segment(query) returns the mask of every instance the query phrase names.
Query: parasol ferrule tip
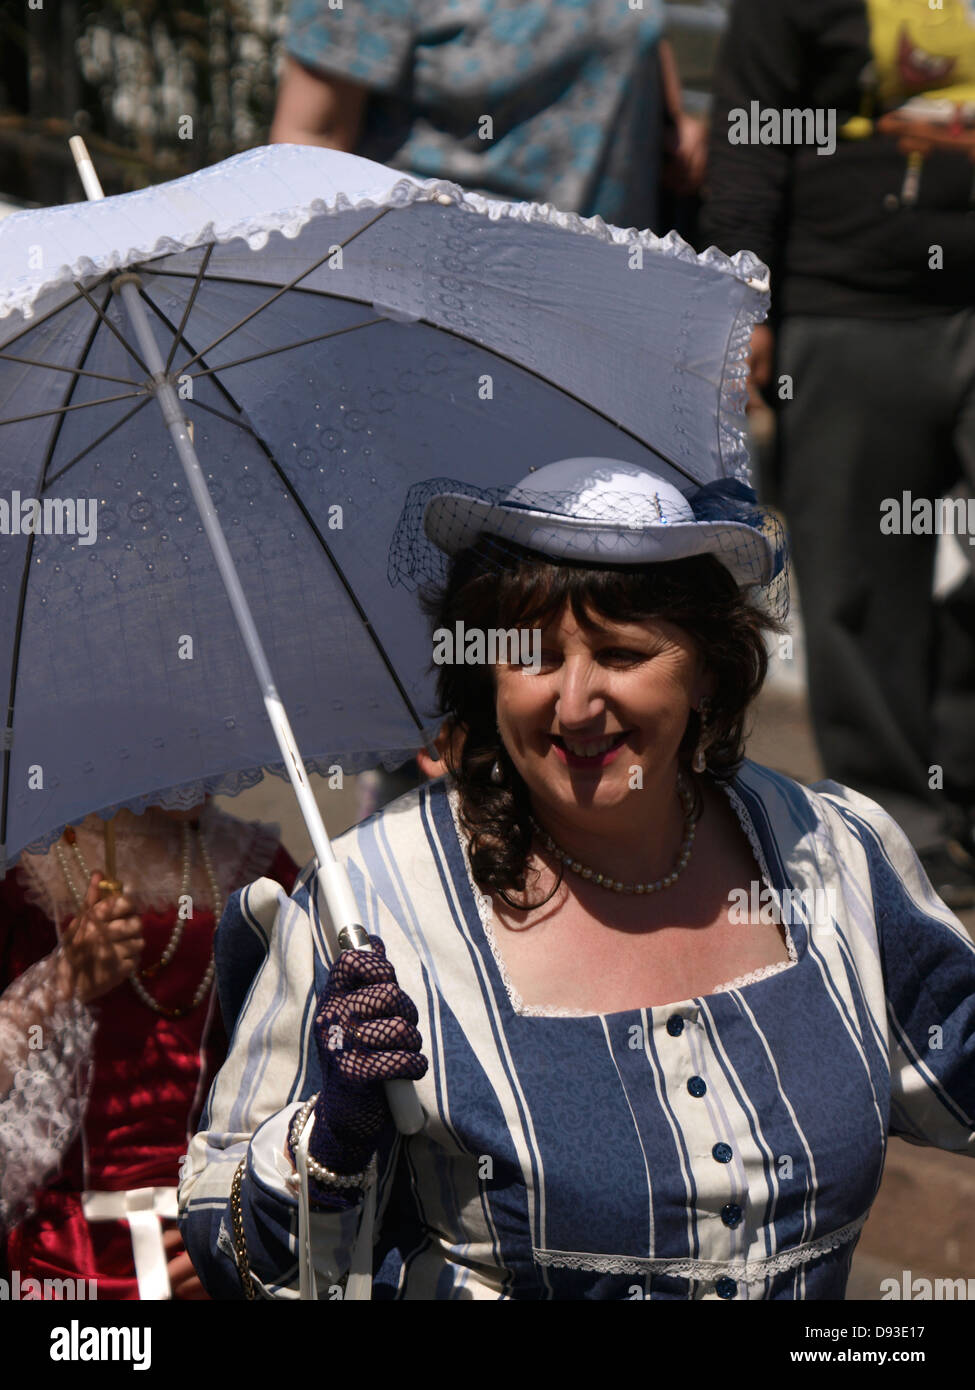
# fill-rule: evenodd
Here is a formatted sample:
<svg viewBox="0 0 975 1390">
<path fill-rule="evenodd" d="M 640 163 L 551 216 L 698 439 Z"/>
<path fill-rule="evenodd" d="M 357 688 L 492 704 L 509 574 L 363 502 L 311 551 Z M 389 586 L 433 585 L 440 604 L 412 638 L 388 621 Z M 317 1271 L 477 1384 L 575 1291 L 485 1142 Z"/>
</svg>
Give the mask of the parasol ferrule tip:
<svg viewBox="0 0 975 1390">
<path fill-rule="evenodd" d="M 77 135 L 69 138 L 69 147 L 80 179 L 85 193 L 89 201 L 99 201 L 105 197 L 92 160 L 82 137 Z"/>
</svg>

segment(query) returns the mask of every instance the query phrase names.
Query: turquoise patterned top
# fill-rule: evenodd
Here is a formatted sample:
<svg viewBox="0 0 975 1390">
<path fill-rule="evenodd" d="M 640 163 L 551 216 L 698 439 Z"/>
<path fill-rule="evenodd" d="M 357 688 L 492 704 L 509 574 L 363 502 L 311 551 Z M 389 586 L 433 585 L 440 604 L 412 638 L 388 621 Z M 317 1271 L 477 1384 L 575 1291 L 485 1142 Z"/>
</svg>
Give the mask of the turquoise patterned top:
<svg viewBox="0 0 975 1390">
<path fill-rule="evenodd" d="M 664 16 L 661 0 L 350 0 L 333 10 L 325 0 L 293 0 L 286 49 L 305 66 L 364 84 L 371 92 L 358 154 L 419 176 L 450 179 L 469 189 L 515 201 L 551 202 L 561 210 L 599 216 L 616 225 L 654 229 L 661 126 L 661 98 L 656 53 Z"/>
</svg>

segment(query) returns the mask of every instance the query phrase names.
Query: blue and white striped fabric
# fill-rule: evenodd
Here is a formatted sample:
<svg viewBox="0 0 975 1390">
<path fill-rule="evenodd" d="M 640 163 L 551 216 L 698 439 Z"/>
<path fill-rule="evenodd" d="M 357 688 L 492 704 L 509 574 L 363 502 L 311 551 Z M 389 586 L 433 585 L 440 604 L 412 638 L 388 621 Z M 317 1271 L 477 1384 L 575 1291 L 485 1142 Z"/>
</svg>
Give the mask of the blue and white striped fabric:
<svg viewBox="0 0 975 1390">
<path fill-rule="evenodd" d="M 698 998 L 650 1008 L 581 1016 L 525 1008 L 504 978 L 485 899 L 472 886 L 456 821 L 455 794 L 440 782 L 403 797 L 338 840 L 367 929 L 383 938 L 401 984 L 416 1002 L 430 1070 L 418 1087 L 427 1118 L 423 1132 L 382 1150 L 373 1296 L 378 1299 L 552 1299 L 842 1298 L 857 1237 L 880 1184 L 888 1135 L 975 1155 L 975 948 L 957 920 L 934 895 L 904 834 L 878 805 L 831 782 L 812 790 L 747 761 L 727 790 L 769 887 L 810 909 L 791 928 L 791 961 Z M 216 1296 L 241 1297 L 230 1237 L 228 1195 L 235 1166 L 247 1154 L 243 1224 L 256 1287 L 267 1297 L 297 1297 L 295 1180 L 285 1152 L 286 1123 L 321 1081 L 309 1032 L 317 993 L 327 977 L 328 955 L 310 867 L 271 932 L 266 958 L 245 997 L 227 1062 L 214 1082 L 201 1132 L 192 1141 L 180 1193 L 184 1240 L 208 1288 Z M 339 1298 L 360 1216 L 312 1215 L 320 1298 Z M 264 935 L 246 912 L 246 891 L 220 929 Z M 812 904 L 830 904 L 828 921 Z"/>
</svg>

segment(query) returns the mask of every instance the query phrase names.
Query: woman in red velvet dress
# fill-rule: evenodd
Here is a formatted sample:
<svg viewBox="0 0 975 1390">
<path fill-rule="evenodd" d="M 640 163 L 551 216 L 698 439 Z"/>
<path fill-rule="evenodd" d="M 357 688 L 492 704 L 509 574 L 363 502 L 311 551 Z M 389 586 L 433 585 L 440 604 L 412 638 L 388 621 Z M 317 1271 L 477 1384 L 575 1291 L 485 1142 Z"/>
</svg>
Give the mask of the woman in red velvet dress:
<svg viewBox="0 0 975 1390">
<path fill-rule="evenodd" d="M 96 1279 L 98 1299 L 205 1298 L 174 1225 L 179 1162 L 194 1131 L 213 1075 L 224 1059 L 227 1044 L 213 987 L 212 946 L 214 931 L 228 893 L 260 876 L 272 877 L 290 893 L 298 869 L 269 826 L 238 821 L 208 802 L 187 812 L 150 808 L 140 816 L 123 810 L 116 818 L 116 874 L 141 921 L 143 948 L 133 974 L 89 1004 L 72 1002 L 78 1037 L 66 1083 L 63 1065 L 57 1085 L 73 1089 L 75 1105 L 61 1108 L 81 1121 L 57 1174 L 25 1204 L 29 1212 L 6 1236 L 8 1271 L 18 1271 L 21 1290 L 43 1289 L 43 1280 Z M 91 815 L 42 855 L 25 854 L 0 884 L 0 990 L 44 958 L 56 956 L 58 937 L 82 915 L 92 873 L 104 866 L 104 822 Z M 32 1171 L 38 1157 L 24 1151 L 22 1175 Z M 16 1154 L 6 1160 L 12 1171 L 17 1167 Z"/>
</svg>

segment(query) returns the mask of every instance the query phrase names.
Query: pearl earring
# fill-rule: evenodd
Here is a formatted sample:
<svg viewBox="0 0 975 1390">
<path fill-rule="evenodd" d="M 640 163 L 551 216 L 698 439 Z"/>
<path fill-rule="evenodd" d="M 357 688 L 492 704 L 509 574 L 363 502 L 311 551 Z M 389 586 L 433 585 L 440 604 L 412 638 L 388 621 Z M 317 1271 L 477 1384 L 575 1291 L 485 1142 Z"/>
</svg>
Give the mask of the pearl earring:
<svg viewBox="0 0 975 1390">
<path fill-rule="evenodd" d="M 709 703 L 705 696 L 701 701 L 698 712 L 700 724 L 699 740 L 692 759 L 692 770 L 699 774 L 706 770 L 705 737 L 704 737 L 707 724 Z"/>
</svg>

